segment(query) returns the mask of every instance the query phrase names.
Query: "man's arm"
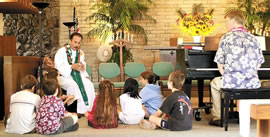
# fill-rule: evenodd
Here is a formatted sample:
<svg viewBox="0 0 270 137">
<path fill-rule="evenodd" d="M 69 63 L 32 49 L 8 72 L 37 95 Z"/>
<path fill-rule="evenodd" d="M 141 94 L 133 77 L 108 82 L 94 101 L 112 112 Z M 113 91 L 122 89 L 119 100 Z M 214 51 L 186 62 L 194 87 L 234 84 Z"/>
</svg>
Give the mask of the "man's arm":
<svg viewBox="0 0 270 137">
<path fill-rule="evenodd" d="M 54 59 L 55 63 L 55 67 L 57 68 L 61 75 L 63 75 L 65 77 L 69 77 L 71 73 L 72 69 L 71 66 L 72 68 L 71 64 L 70 66 L 67 60 L 67 56 L 65 50 L 61 48 L 61 49 L 58 50 L 56 54 Z"/>
<path fill-rule="evenodd" d="M 222 76 L 224 73 L 224 64 L 217 64 L 218 68 L 219 71 Z"/>
</svg>

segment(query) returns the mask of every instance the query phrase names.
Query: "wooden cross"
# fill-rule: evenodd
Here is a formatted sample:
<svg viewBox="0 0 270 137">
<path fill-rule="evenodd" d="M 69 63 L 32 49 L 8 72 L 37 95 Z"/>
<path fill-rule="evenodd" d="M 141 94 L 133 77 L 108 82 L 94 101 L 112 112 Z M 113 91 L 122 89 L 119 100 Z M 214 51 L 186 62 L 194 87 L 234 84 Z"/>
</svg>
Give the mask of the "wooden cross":
<svg viewBox="0 0 270 137">
<path fill-rule="evenodd" d="M 121 38 L 117 40 L 115 40 L 109 43 L 111 45 L 115 45 L 120 47 L 120 81 L 124 81 L 124 77 L 123 62 L 123 46 L 125 46 L 129 44 L 130 44 L 132 43 L 127 40 Z"/>
</svg>

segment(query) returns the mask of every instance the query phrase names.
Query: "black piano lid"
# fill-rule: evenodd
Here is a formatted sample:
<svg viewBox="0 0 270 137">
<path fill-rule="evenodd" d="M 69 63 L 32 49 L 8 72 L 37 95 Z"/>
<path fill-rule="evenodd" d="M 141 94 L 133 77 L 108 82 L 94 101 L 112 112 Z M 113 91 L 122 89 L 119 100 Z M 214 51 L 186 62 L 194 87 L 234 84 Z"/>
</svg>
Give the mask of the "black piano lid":
<svg viewBox="0 0 270 137">
<path fill-rule="evenodd" d="M 263 55 L 270 55 L 270 51 L 262 51 L 263 53 Z"/>
</svg>

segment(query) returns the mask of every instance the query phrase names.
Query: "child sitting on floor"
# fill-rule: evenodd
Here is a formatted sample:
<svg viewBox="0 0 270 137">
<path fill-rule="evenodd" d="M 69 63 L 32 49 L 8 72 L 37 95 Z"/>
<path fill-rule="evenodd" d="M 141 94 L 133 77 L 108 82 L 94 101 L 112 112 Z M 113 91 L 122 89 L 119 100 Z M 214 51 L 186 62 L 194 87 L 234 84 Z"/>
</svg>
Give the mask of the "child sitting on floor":
<svg viewBox="0 0 270 137">
<path fill-rule="evenodd" d="M 125 82 L 124 88 L 124 92 L 120 97 L 120 103 L 122 111 L 123 112 L 119 111 L 119 119 L 125 124 L 138 124 L 144 117 L 145 113 L 143 109 L 142 108 L 142 101 L 140 95 L 139 97 L 138 88 L 139 86 L 137 80 L 130 78 L 128 78 Z"/>
<path fill-rule="evenodd" d="M 156 82 L 154 73 L 150 71 L 145 71 L 140 74 L 140 81 L 142 85 L 143 86 L 144 86 L 139 95 L 140 95 L 141 99 L 142 97 L 143 108 L 145 112 L 145 117 L 148 118 L 149 116 L 154 114 L 160 107 L 163 101 L 163 96 L 162 98 L 160 87 L 154 83 Z"/>
<path fill-rule="evenodd" d="M 70 131 L 74 131 L 78 129 L 79 126 L 77 122 L 78 121 L 78 117 L 75 113 L 71 114 L 69 112 L 69 114 L 65 116 L 65 110 L 63 101 L 59 98 L 57 97 L 58 91 L 58 87 L 59 87 L 55 79 L 47 79 L 42 82 L 42 89 L 45 95 L 42 97 L 38 110 L 36 118 L 36 131 L 41 134 L 56 134 Z"/>
<path fill-rule="evenodd" d="M 106 80 L 102 80 L 99 85 L 99 89 L 96 97 L 95 98 L 93 107 L 91 111 L 89 112 L 85 112 L 85 116 L 88 120 L 88 125 L 92 127 L 100 129 L 109 128 L 114 128 L 118 127 L 118 123 L 117 104 L 116 99 L 114 95 L 113 94 L 114 88 L 113 84 L 110 81 Z"/>
<path fill-rule="evenodd" d="M 155 129 L 156 127 L 157 126 L 165 129 L 169 129 L 173 131 L 180 131 L 189 130 L 192 128 L 192 124 L 193 112 L 191 103 L 189 97 L 182 91 L 181 90 L 185 80 L 185 78 L 184 74 L 179 71 L 175 72 L 172 72 L 169 76 L 168 83 L 168 87 L 172 92 L 172 94 L 168 96 L 164 102 L 163 103 L 160 109 L 153 115 L 149 116 L 149 121 L 145 120 L 140 121 L 140 126 L 143 128 L 148 128 Z"/>
<path fill-rule="evenodd" d="M 6 130 L 6 132 L 10 133 L 14 133 L 23 134 L 33 132 L 35 128 L 35 124 L 36 110 L 40 102 L 40 98 L 39 95 L 32 93 L 34 92 L 38 82 L 36 78 L 35 77 L 31 75 L 27 75 L 22 79 L 21 86 L 22 90 L 13 94 L 11 97 L 10 102 L 10 113 L 11 111 L 10 117 L 7 121 Z"/>
<path fill-rule="evenodd" d="M 48 68 L 46 73 L 44 75 L 44 79 L 53 79 L 57 81 L 58 84 L 59 82 L 60 75 L 59 72 L 56 68 Z M 65 104 L 67 103 L 69 105 L 73 103 L 74 101 L 74 96 L 72 95 L 64 95 L 62 92 L 62 90 L 60 86 L 58 88 L 59 93 L 58 91 L 57 97 L 58 97 L 65 102 L 63 103 Z M 41 93 L 41 96 L 45 95 L 43 94 L 45 93 Z"/>
</svg>

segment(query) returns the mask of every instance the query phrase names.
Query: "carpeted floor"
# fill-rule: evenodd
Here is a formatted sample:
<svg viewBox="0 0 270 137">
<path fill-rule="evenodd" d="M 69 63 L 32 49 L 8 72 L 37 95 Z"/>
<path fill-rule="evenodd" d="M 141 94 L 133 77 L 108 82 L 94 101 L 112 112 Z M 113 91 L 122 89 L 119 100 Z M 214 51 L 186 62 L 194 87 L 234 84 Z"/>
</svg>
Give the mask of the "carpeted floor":
<svg viewBox="0 0 270 137">
<path fill-rule="evenodd" d="M 193 129 L 188 131 L 173 131 L 158 129 L 154 130 L 150 130 L 142 129 L 137 125 L 126 125 L 120 124 L 118 128 L 112 129 L 96 129 L 89 127 L 88 127 L 86 118 L 82 117 L 79 121 L 80 129 L 79 127 L 78 131 L 65 133 L 56 135 L 48 135 L 51 137 L 57 136 L 58 137 L 240 137 L 239 132 L 239 128 L 237 123 L 229 123 L 229 131 L 224 131 L 224 128 L 219 127 L 209 126 L 207 122 L 208 122 L 209 116 L 207 115 L 208 116 L 203 115 L 203 119 L 200 121 L 195 121 L 194 119 L 193 125 Z M 21 136 L 30 137 L 40 137 L 45 135 L 33 134 L 24 134 L 26 135 L 10 134 L 6 133 L 4 128 L 3 126 L 3 122 L 1 122 L 0 125 L 0 137 L 23 137 Z M 251 126 L 251 137 L 256 137 L 256 121 L 252 121 Z"/>
<path fill-rule="evenodd" d="M 74 132 L 70 132 L 56 135 L 49 135 L 49 137 L 56 137 L 54 136 L 61 137 L 240 137 L 239 130 L 239 125 L 236 120 L 229 120 L 229 126 L 228 131 L 224 131 L 224 128 L 211 126 L 207 123 L 211 119 L 211 115 L 206 115 L 203 111 L 202 120 L 200 121 L 193 121 L 193 129 L 188 131 L 172 131 L 159 129 L 153 130 L 148 130 L 140 128 L 139 125 L 126 125 L 120 124 L 118 128 L 112 129 L 95 129 L 87 125 L 87 118 L 83 117 L 79 119 L 79 126 L 80 126 L 78 130 Z M 21 136 L 28 137 L 40 137 L 45 135 L 33 134 L 27 134 L 23 135 L 13 134 L 9 134 L 5 132 L 3 121 L 0 121 L 0 137 L 23 137 Z M 251 123 L 251 132 L 250 137 L 257 137 L 256 125 L 256 121 L 252 120 Z M 191 98 L 192 103 L 194 108 L 198 103 L 198 99 L 196 96 Z M 210 99 L 206 97 L 204 99 L 206 102 Z"/>
</svg>

